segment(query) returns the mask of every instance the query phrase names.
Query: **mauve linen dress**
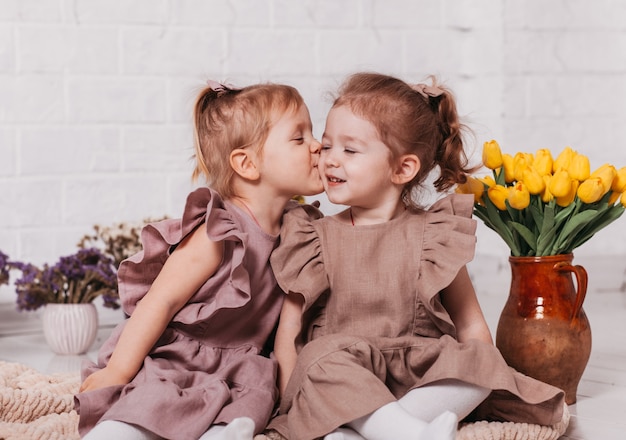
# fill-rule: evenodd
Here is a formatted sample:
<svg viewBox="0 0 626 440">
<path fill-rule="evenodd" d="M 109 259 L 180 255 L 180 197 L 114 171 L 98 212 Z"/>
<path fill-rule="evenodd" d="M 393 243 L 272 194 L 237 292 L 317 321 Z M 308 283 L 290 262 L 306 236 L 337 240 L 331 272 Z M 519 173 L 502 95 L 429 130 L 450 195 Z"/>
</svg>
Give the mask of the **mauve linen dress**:
<svg viewBox="0 0 626 440">
<path fill-rule="evenodd" d="M 174 317 L 145 360 L 141 369 L 128 385 L 114 386 L 78 394 L 74 400 L 80 416 L 79 431 L 83 436 L 100 420 L 116 420 L 141 426 L 165 438 L 180 440 L 195 440 L 213 424 L 229 422 L 238 417 L 247 416 L 254 420 L 257 432 L 262 431 L 269 419 L 277 399 L 276 362 L 262 354 L 263 347 L 275 327 L 284 297 L 278 288 L 269 264 L 269 257 L 279 237 L 265 234 L 256 223 L 230 202 L 225 202 L 212 189 L 202 188 L 189 194 L 182 219 L 162 221 L 145 227 L 141 234 L 144 250 L 122 263 L 119 270 L 119 286 L 124 312 L 131 314 L 156 277 L 173 248 L 200 224 L 212 241 L 224 241 L 223 261 L 215 273 Z M 82 379 L 106 365 L 125 324 L 121 323 L 100 350 L 96 364 L 84 365 Z"/>
<path fill-rule="evenodd" d="M 303 331 L 297 343 L 299 351 L 298 361 L 280 406 L 280 414 L 269 426 L 291 440 L 313 439 L 324 436 L 338 427 L 401 397 L 411 389 L 441 380 L 453 378 L 493 390 L 489 397 L 471 416 L 478 419 L 515 421 L 550 425 L 561 421 L 564 402 L 563 391 L 523 375 L 510 368 L 493 345 L 475 340 L 459 343 L 455 338 L 455 327 L 441 303 L 439 292 L 452 282 L 460 269 L 474 258 L 476 221 L 471 218 L 473 202 L 472 196 L 454 194 L 443 198 L 426 211 L 405 211 L 402 215 L 383 224 L 354 226 L 329 217 L 310 220 L 315 214 L 311 208 L 296 209 L 285 215 L 280 245 L 272 256 L 271 261 L 278 283 L 286 293 L 297 292 L 304 296 Z"/>
</svg>

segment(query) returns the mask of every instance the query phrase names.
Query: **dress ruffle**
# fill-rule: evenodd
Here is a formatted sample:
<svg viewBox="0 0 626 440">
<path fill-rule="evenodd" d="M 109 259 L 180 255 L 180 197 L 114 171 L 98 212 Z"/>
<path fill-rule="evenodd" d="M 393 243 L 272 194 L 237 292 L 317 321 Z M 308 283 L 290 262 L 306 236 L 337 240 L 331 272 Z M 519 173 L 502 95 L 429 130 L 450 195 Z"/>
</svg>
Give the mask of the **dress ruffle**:
<svg viewBox="0 0 626 440">
<path fill-rule="evenodd" d="M 249 302 L 251 297 L 250 277 L 243 263 L 246 247 L 245 235 L 231 213 L 226 210 L 224 203 L 219 194 L 210 188 L 199 188 L 191 193 L 187 199 L 182 219 L 169 219 L 148 225 L 143 228 L 141 235 L 143 250 L 121 263 L 118 275 L 123 308 L 127 314 L 132 314 L 138 301 L 146 294 L 174 247 L 200 225 L 204 223 L 208 237 L 213 241 L 231 241 L 242 245 L 232 247 L 230 282 L 215 291 L 214 301 L 201 300 L 195 303 L 193 299 L 173 317 L 172 321 L 189 324 L 208 319 L 218 310 L 225 308 L 239 308 Z M 204 286 L 198 290 L 204 291 Z"/>
<path fill-rule="evenodd" d="M 305 297 L 305 310 L 329 287 L 329 281 L 324 266 L 319 237 L 311 221 L 324 217 L 320 210 L 310 205 L 300 205 L 284 214 L 280 238 L 280 245 L 272 254 L 270 262 L 280 287 L 287 294 L 297 292 Z"/>
<path fill-rule="evenodd" d="M 475 233 L 476 229 L 476 221 L 472 219 L 473 199 L 471 195 L 452 194 L 436 202 L 427 212 L 424 227 L 424 237 L 419 272 L 419 278 L 417 282 L 419 298 L 433 317 L 436 324 L 444 334 L 455 335 L 455 328 L 448 314 L 441 303 L 439 296 L 439 292 L 452 283 L 461 268 L 473 259 L 476 241 Z"/>
</svg>

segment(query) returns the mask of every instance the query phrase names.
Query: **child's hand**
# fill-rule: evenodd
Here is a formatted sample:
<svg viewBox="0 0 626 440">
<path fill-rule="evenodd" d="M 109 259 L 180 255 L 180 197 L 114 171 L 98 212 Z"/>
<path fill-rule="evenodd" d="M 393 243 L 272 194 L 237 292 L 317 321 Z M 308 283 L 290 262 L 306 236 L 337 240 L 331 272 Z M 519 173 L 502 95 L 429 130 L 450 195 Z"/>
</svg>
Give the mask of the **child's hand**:
<svg viewBox="0 0 626 440">
<path fill-rule="evenodd" d="M 110 386 L 127 384 L 130 381 L 114 370 L 113 370 L 106 367 L 94 373 L 87 377 L 80 387 L 79 392 L 89 391 Z"/>
</svg>

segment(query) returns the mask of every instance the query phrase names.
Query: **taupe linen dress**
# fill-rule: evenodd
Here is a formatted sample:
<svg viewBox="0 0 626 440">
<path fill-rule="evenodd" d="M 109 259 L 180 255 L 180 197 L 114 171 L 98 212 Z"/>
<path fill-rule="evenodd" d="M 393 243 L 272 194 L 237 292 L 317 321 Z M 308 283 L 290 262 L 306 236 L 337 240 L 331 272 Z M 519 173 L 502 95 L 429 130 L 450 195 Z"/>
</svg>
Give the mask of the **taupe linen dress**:
<svg viewBox="0 0 626 440">
<path fill-rule="evenodd" d="M 77 394 L 75 403 L 80 415 L 79 431 L 83 435 L 101 420 L 116 420 L 141 426 L 167 439 L 195 440 L 213 424 L 230 422 L 237 417 L 247 416 L 255 420 L 257 433 L 264 429 L 274 408 L 277 396 L 275 361 L 262 355 L 262 350 L 277 321 L 284 296 L 277 287 L 269 263 L 269 257 L 278 237 L 267 235 L 250 218 L 230 202 L 224 202 L 216 192 L 202 187 L 189 195 L 182 219 L 165 221 L 146 226 L 142 232 L 143 251 L 122 263 L 119 270 L 120 294 L 125 312 L 131 314 L 158 274 L 173 248 L 197 227 L 205 228 L 210 240 L 224 242 L 224 258 L 216 272 L 175 316 L 149 354 L 134 379 L 126 386 L 115 386 Z M 96 364 L 84 365 L 82 379 L 107 365 L 125 323 L 121 323 L 100 350 Z"/>
<path fill-rule="evenodd" d="M 495 347 L 479 341 L 460 343 L 455 339 L 455 328 L 440 300 L 439 292 L 453 281 L 459 270 L 474 257 L 476 223 L 471 218 L 473 197 L 454 194 L 440 200 L 428 211 L 408 211 L 384 224 L 358 226 L 342 223 L 331 217 L 309 220 L 315 214 L 311 208 L 293 210 L 285 216 L 280 245 L 273 254 L 271 261 L 278 283 L 286 293 L 297 292 L 305 297 L 305 310 L 297 364 L 280 407 L 280 414 L 269 426 L 291 440 L 312 439 L 324 436 L 338 427 L 401 397 L 410 390 L 443 379 L 453 378 L 494 390 L 473 416 L 477 418 L 551 425 L 561 420 L 565 395 L 561 390 L 518 373 L 507 365 Z"/>
</svg>

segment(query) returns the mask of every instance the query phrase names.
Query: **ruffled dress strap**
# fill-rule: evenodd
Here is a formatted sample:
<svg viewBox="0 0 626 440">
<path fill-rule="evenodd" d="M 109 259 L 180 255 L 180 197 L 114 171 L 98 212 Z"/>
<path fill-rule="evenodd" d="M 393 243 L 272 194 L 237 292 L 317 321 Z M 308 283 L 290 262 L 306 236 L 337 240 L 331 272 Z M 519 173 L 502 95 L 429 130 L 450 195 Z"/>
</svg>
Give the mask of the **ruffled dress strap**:
<svg viewBox="0 0 626 440">
<path fill-rule="evenodd" d="M 461 268 L 473 259 L 476 241 L 476 221 L 471 218 L 473 209 L 473 196 L 463 194 L 451 194 L 433 204 L 427 212 L 425 217 L 423 247 L 421 255 L 418 284 L 418 290 L 420 299 L 433 318 L 439 329 L 445 334 L 455 335 L 455 328 L 448 314 L 440 301 L 439 293 L 453 281 Z"/>
<path fill-rule="evenodd" d="M 315 207 L 311 205 L 297 205 L 285 213 L 280 235 L 280 243 L 272 254 L 270 261 L 276 279 L 282 290 L 286 293 L 301 293 L 305 299 L 305 309 L 309 308 L 322 293 L 329 288 L 329 281 L 324 265 L 319 235 L 314 226 L 313 221 L 322 218 L 323 214 Z"/>
<path fill-rule="evenodd" d="M 122 262 L 118 272 L 120 294 L 125 312 L 129 314 L 133 312 L 137 302 L 145 295 L 161 270 L 167 259 L 179 243 L 199 226 L 204 223 L 208 237 L 213 241 L 226 241 L 241 242 L 244 246 L 234 246 L 231 264 L 231 272 L 232 286 L 238 295 L 220 295 L 228 304 L 214 304 L 219 307 L 235 307 L 246 303 L 250 297 L 250 284 L 248 274 L 243 264 L 245 252 L 245 234 L 231 212 L 228 211 L 220 195 L 212 189 L 207 187 L 197 189 L 188 195 L 182 219 L 168 219 L 147 225 L 142 229 L 141 238 L 143 250 Z"/>
</svg>

